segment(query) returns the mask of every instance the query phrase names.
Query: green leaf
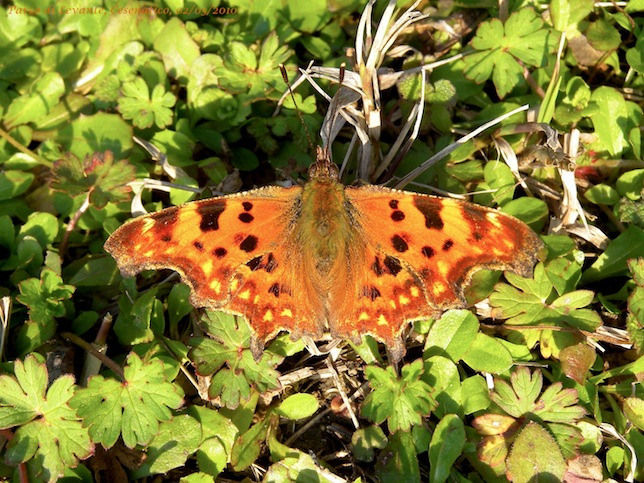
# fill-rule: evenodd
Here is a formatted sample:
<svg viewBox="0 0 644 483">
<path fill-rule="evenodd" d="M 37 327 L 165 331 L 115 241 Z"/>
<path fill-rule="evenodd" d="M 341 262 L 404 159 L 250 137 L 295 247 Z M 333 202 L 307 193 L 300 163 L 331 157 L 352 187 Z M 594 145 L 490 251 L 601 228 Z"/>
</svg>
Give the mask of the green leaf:
<svg viewBox="0 0 644 483">
<path fill-rule="evenodd" d="M 421 424 L 423 416 L 428 416 L 434 406 L 434 401 L 430 395 L 431 387 L 419 378 L 423 375 L 423 361 L 419 359 L 402 367 L 402 375 L 400 380 L 396 377 L 391 367 L 384 369 L 374 366 L 367 366 L 365 374 L 373 390 L 367 397 L 362 406 L 362 415 L 378 425 L 387 420 L 391 434 L 400 430 L 407 431 L 414 425 Z"/>
<path fill-rule="evenodd" d="M 617 179 L 615 187 L 619 195 L 628 197 L 631 200 L 636 201 L 642 199 L 642 193 L 644 189 L 644 169 L 635 169 L 626 172 Z"/>
<path fill-rule="evenodd" d="M 593 0 L 555 0 L 550 5 L 550 9 L 554 25 L 557 30 L 561 32 L 569 30 L 575 31 L 578 22 L 586 17 L 594 8 L 594 4 Z"/>
<path fill-rule="evenodd" d="M 380 481 L 394 481 L 400 483 L 420 483 L 421 479 L 418 458 L 416 454 L 415 447 L 411 434 L 403 431 L 392 435 L 386 448 L 380 451 L 376 466 L 376 474 L 380 479 Z"/>
<path fill-rule="evenodd" d="M 516 181 L 510 169 L 505 163 L 498 161 L 493 161 L 485 164 L 484 171 L 484 177 L 489 189 L 496 190 L 492 195 L 497 205 L 501 206 L 513 199 Z"/>
<path fill-rule="evenodd" d="M 434 431 L 429 447 L 430 473 L 430 481 L 440 483 L 446 481 L 449 477 L 453 465 L 461 454 L 465 444 L 466 439 L 464 423 L 457 415 L 452 414 L 446 416 L 440 420 Z"/>
<path fill-rule="evenodd" d="M 610 87 L 603 86 L 596 89 L 592 94 L 591 99 L 599 108 L 599 112 L 591 118 L 597 136 L 611 155 L 616 156 L 620 154 L 628 148 L 627 134 L 628 130 L 626 127 L 629 123 L 629 111 L 626 102 L 621 93 Z"/>
<path fill-rule="evenodd" d="M 546 59 L 545 54 L 553 49 L 548 31 L 542 28 L 543 23 L 539 16 L 530 8 L 525 8 L 511 14 L 504 25 L 497 19 L 482 23 L 478 28 L 476 36 L 471 43 L 474 48 L 481 52 L 465 57 L 464 61 L 466 66 L 465 75 L 479 84 L 492 76 L 498 95 L 502 98 L 512 91 L 515 87 L 524 82 L 523 73 L 524 64 L 540 67 L 544 64 Z"/>
<path fill-rule="evenodd" d="M 571 292 L 572 295 L 565 294 L 556 300 L 552 299 L 553 287 L 541 262 L 535 268 L 533 281 L 507 272 L 506 277 L 515 287 L 503 284 L 496 285 L 494 293 L 490 297 L 490 304 L 498 310 L 497 317 L 508 319 L 506 323 L 510 325 L 528 325 L 549 323 L 551 324 L 566 325 L 592 331 L 601 324 L 601 320 L 596 313 L 588 309 L 582 309 L 583 304 L 589 305 L 593 300 L 592 292 L 586 291 Z M 566 302 L 572 302 L 572 306 L 567 305 Z"/>
<path fill-rule="evenodd" d="M 563 457 L 555 440 L 541 425 L 531 422 L 520 432 L 514 443 L 508 459 L 508 471 L 510 480 L 519 483 L 534 481 L 553 482 L 562 482 L 566 467 Z"/>
<path fill-rule="evenodd" d="M 428 358 L 434 355 L 444 354 L 450 357 L 454 362 L 458 362 L 474 341 L 479 329 L 479 321 L 470 311 L 464 310 L 451 310 L 444 313 L 441 318 L 435 321 L 432 325 L 426 339 L 424 357 Z"/>
<path fill-rule="evenodd" d="M 590 188 L 584 193 L 584 197 L 590 201 L 595 204 L 600 204 L 607 205 L 611 206 L 619 202 L 620 197 L 618 193 L 615 189 L 608 185 L 604 184 L 598 184 Z"/>
<path fill-rule="evenodd" d="M 153 312 L 155 305 L 158 301 L 156 298 L 156 290 L 148 290 L 140 296 L 133 302 L 130 297 L 123 296 L 119 298 L 118 304 L 119 308 L 118 317 L 114 325 L 114 331 L 122 343 L 128 345 L 132 345 L 151 341 L 154 337 L 154 333 L 151 329 Z"/>
<path fill-rule="evenodd" d="M 602 17 L 593 22 L 590 23 L 586 32 L 586 35 L 591 45 L 596 49 L 602 51 L 608 51 L 617 49 L 620 45 L 621 41 L 620 33 L 608 19 Z"/>
<path fill-rule="evenodd" d="M 90 116 L 80 116 L 60 130 L 60 140 L 65 150 L 69 151 L 80 159 L 97 152 L 111 151 L 116 159 L 124 158 L 126 153 L 132 146 L 132 127 L 125 122 L 121 117 L 114 114 L 98 113 Z"/>
<path fill-rule="evenodd" d="M 20 195 L 26 191 L 31 185 L 35 177 L 32 173 L 20 171 L 8 170 L 4 170 L 0 175 L 0 201 L 11 199 Z"/>
<path fill-rule="evenodd" d="M 644 258 L 629 261 L 629 268 L 633 275 L 633 280 L 636 285 L 628 299 L 628 309 L 629 313 L 626 322 L 627 329 L 636 347 L 641 351 L 644 347 Z"/>
<path fill-rule="evenodd" d="M 374 458 L 376 449 L 382 449 L 386 447 L 388 441 L 382 429 L 378 426 L 366 426 L 368 427 L 359 429 L 353 433 L 351 441 L 353 454 L 358 461 L 372 462 Z"/>
<path fill-rule="evenodd" d="M 115 161 L 114 156 L 109 150 L 103 153 L 95 153 L 90 157 L 86 157 L 83 162 L 71 153 L 55 162 L 52 171 L 54 177 L 51 183 L 52 188 L 73 197 L 78 195 L 85 194 L 89 197 L 89 203 L 98 208 L 102 208 L 109 202 L 115 203 L 126 200 L 129 196 L 130 189 L 126 184 L 135 179 L 135 168 L 125 160 Z"/>
<path fill-rule="evenodd" d="M 573 290 L 577 286 L 582 275 L 582 264 L 576 260 L 569 260 L 573 257 L 558 256 L 557 258 L 548 262 L 546 266 L 546 274 L 549 280 L 553 285 L 558 294 L 564 294 Z"/>
<path fill-rule="evenodd" d="M 167 72 L 182 83 L 186 83 L 190 73 L 190 67 L 200 54 L 199 48 L 186 30 L 185 24 L 177 17 L 173 16 L 166 24 L 154 41 L 154 49 L 162 55 Z"/>
<path fill-rule="evenodd" d="M 265 351 L 260 361 L 255 361 L 250 350 L 250 332 L 247 323 L 239 318 L 218 312 L 208 311 L 202 319 L 206 331 L 212 339 L 196 338 L 191 340 L 192 347 L 189 356 L 202 376 L 214 374 L 209 391 L 210 398 L 221 397 L 223 405 L 234 410 L 239 404 L 248 400 L 251 395 L 251 386 L 261 393 L 279 388 L 279 375 L 274 368 L 283 360 L 282 356 Z M 224 364 L 228 367 L 221 369 Z"/>
<path fill-rule="evenodd" d="M 238 436 L 232 449 L 231 458 L 231 464 L 235 471 L 242 471 L 250 466 L 259 456 L 261 448 L 261 444 L 266 438 L 267 432 L 272 422 L 271 420 L 278 417 L 275 415 L 269 415 L 253 426 L 246 432 Z"/>
<path fill-rule="evenodd" d="M 485 379 L 477 374 L 462 381 L 461 388 L 463 410 L 465 414 L 471 414 L 488 408 L 491 402 L 489 395 L 489 391 Z"/>
<path fill-rule="evenodd" d="M 440 418 L 447 414 L 451 413 L 463 415 L 463 410 L 461 404 L 462 393 L 460 385 L 460 377 L 457 364 L 445 357 L 436 355 L 426 359 L 425 364 L 424 373 L 421 378 L 433 389 L 433 397 L 437 403 L 437 407 L 435 410 L 435 415 Z"/>
<path fill-rule="evenodd" d="M 120 434 L 126 447 L 133 448 L 136 444 L 147 445 L 157 433 L 160 421 L 169 421 L 172 417 L 171 409 L 178 409 L 183 402 L 181 389 L 176 385 L 167 381 L 163 369 L 163 364 L 158 358 L 148 363 L 141 360 L 135 353 L 130 353 L 124 370 L 125 381 L 121 382 L 98 375 L 91 377 L 86 388 L 79 390 L 70 403 L 89 426 L 89 431 L 93 441 L 99 443 L 108 448 L 113 446 Z"/>
<path fill-rule="evenodd" d="M 297 420 L 307 418 L 313 415 L 319 408 L 319 403 L 314 395 L 301 393 L 299 394 L 294 394 L 288 397 L 280 404 L 276 410 L 277 413 L 286 418 L 293 420 Z"/>
<path fill-rule="evenodd" d="M 220 472 L 224 470 L 229 460 L 232 448 L 239 431 L 233 422 L 218 411 L 201 406 L 192 405 L 187 408 L 187 413 L 199 421 L 203 435 L 203 441 L 196 453 L 197 460 L 200 470 L 217 477 Z"/>
<path fill-rule="evenodd" d="M 201 427 L 195 419 L 188 415 L 184 414 L 163 422 L 159 426 L 158 431 L 151 441 L 146 451 L 146 458 L 142 465 L 132 473 L 132 478 L 141 478 L 155 474 L 164 474 L 185 464 L 188 457 L 195 453 L 202 440 L 202 432 Z"/>
<path fill-rule="evenodd" d="M 629 397 L 624 400 L 624 413 L 628 418 L 640 431 L 644 431 L 644 400 L 636 397 Z"/>
<path fill-rule="evenodd" d="M 65 87 L 63 79 L 58 73 L 51 72 L 44 75 L 31 86 L 29 94 L 16 98 L 8 108 L 3 120 L 5 129 L 10 130 L 19 125 L 33 122 L 43 117 L 49 113 L 65 92 Z"/>
<path fill-rule="evenodd" d="M 329 470 L 319 465 L 310 455 L 298 450 L 290 450 L 287 455 L 282 459 L 276 462 L 269 467 L 262 481 L 266 483 L 295 482 L 302 482 L 307 481 L 319 483 L 333 483 L 338 481 L 339 477 L 335 475 Z"/>
<path fill-rule="evenodd" d="M 188 286 L 184 284 L 174 284 L 168 296 L 168 312 L 170 324 L 175 325 L 184 317 L 192 312 L 194 309 L 189 300 L 190 290 Z"/>
<path fill-rule="evenodd" d="M 132 81 L 124 83 L 122 87 L 123 95 L 118 101 L 119 109 L 122 114 L 124 119 L 131 119 L 136 127 L 143 129 L 150 127 L 154 124 L 160 129 L 172 124 L 173 113 L 170 108 L 174 106 L 176 99 L 171 93 L 165 91 L 162 85 L 156 85 L 150 95 L 148 87 L 145 81 L 142 78 L 138 77 Z"/>
<path fill-rule="evenodd" d="M 521 198 L 510 200 L 504 205 L 502 211 L 523 221 L 527 224 L 534 230 L 538 232 L 543 226 L 548 217 L 548 208 L 545 202 L 536 198 L 530 197 L 521 197 Z"/>
<path fill-rule="evenodd" d="M 527 367 L 519 367 L 511 376 L 511 385 L 502 380 L 495 380 L 495 389 L 491 396 L 492 400 L 506 413 L 515 418 L 519 418 L 528 415 L 534 415 L 539 417 L 541 421 L 550 422 L 562 422 L 573 423 L 584 415 L 585 411 L 581 406 L 575 405 L 577 401 L 577 392 L 573 389 L 562 389 L 561 383 L 555 383 L 548 387 L 539 398 L 543 386 L 542 373 L 537 370 L 532 375 Z"/>
<path fill-rule="evenodd" d="M 477 333 L 475 340 L 463 356 L 463 361 L 474 370 L 488 372 L 494 374 L 498 374 L 507 371 L 513 364 L 512 356 L 507 349 L 498 340 L 483 333 Z"/>
<path fill-rule="evenodd" d="M 40 246 L 43 250 L 47 249 L 50 245 L 54 243 L 59 233 L 59 223 L 56 217 L 49 213 L 43 212 L 36 212 L 31 214 L 26 222 L 21 227 L 19 231 L 18 238 L 21 239 L 30 236 L 34 237 L 38 242 Z"/>
<path fill-rule="evenodd" d="M 74 286 L 63 284 L 62 278 L 50 268 L 44 268 L 40 279 L 32 278 L 22 281 L 18 286 L 20 293 L 15 299 L 29 308 L 29 322 L 21 327 L 16 340 L 16 348 L 21 354 L 30 351 L 40 346 L 54 335 L 56 328 L 56 323 L 55 319 L 63 316 L 67 313 L 64 301 L 70 299 L 75 290 Z"/>
<path fill-rule="evenodd" d="M 631 258 L 639 258 L 644 257 L 644 230 L 634 226 L 631 226 L 610 242 L 607 248 L 583 274 L 581 279 L 582 283 L 589 283 L 611 277 L 625 274 L 627 269 L 627 260 Z"/>
<path fill-rule="evenodd" d="M 288 48 L 281 44 L 275 32 L 271 32 L 266 38 L 259 51 L 255 48 L 251 48 L 241 43 L 233 43 L 224 60 L 224 65 L 214 71 L 219 76 L 223 87 L 232 92 L 244 92 L 251 98 L 258 97 L 275 88 L 275 86 L 282 83 L 279 65 L 286 63 L 290 55 Z M 234 124 L 239 124 L 243 119 L 238 116 Z"/>
<path fill-rule="evenodd" d="M 637 41 L 634 47 L 627 50 L 626 53 L 626 60 L 631 68 L 639 73 L 644 73 L 644 38 L 638 37 Z"/>
<path fill-rule="evenodd" d="M 17 360 L 14 367 L 15 377 L 0 375 L 0 424 L 3 429 L 19 425 L 7 447 L 5 454 L 6 461 L 11 464 L 29 462 L 29 468 L 38 481 L 56 481 L 66 468 L 75 467 L 79 461 L 90 456 L 93 450 L 93 445 L 86 429 L 81 424 L 76 413 L 68 404 L 75 388 L 73 376 L 64 376 L 56 379 L 47 390 L 48 373 L 45 364 L 39 363 L 35 357 L 31 355 L 23 361 Z"/>
<path fill-rule="evenodd" d="M 325 0 L 295 0 L 288 3 L 286 14 L 288 20 L 294 29 L 301 32 L 310 33 L 318 31 L 328 22 L 331 17 L 331 13 Z"/>
<path fill-rule="evenodd" d="M 565 312 L 579 308 L 585 307 L 591 303 L 594 297 L 594 292 L 587 290 L 579 290 L 567 293 L 554 300 L 550 305 L 553 308 L 560 308 L 565 309 Z"/>
</svg>

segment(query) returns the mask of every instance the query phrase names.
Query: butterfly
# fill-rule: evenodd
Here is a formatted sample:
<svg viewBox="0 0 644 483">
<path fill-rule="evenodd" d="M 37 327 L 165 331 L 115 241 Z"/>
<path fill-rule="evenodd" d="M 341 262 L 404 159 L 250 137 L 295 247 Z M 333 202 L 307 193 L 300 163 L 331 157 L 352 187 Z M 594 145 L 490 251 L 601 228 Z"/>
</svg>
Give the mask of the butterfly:
<svg viewBox="0 0 644 483">
<path fill-rule="evenodd" d="M 304 336 L 319 340 L 327 329 L 333 337 L 359 342 L 367 334 L 385 344 L 393 361 L 400 361 L 406 350 L 401 334 L 411 321 L 438 317 L 444 310 L 466 307 L 464 291 L 475 271 L 482 269 L 507 270 L 530 277 L 542 242 L 526 224 L 496 210 L 462 201 L 368 185 L 357 187 L 343 185 L 326 149 L 318 148 L 316 161 L 309 167 L 309 180 L 304 186 L 259 188 L 242 193 L 191 202 L 133 219 L 117 229 L 105 243 L 105 249 L 114 257 L 124 277 L 149 269 L 173 269 L 191 289 L 191 304 L 242 316 L 252 329 L 251 352 L 259 360 L 265 343 L 284 329 L 295 339 Z"/>
</svg>

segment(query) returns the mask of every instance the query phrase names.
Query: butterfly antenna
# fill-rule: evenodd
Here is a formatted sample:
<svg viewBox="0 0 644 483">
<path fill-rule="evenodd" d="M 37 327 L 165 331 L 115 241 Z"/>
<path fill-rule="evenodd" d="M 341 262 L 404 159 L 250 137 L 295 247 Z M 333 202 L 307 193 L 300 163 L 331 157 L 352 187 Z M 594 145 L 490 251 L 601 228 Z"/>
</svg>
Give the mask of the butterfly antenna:
<svg viewBox="0 0 644 483">
<path fill-rule="evenodd" d="M 303 127 L 310 147 L 312 151 L 315 151 L 313 141 L 307 126 L 305 122 L 302 114 L 297 104 L 292 88 L 291 84 L 288 78 L 286 70 L 284 64 L 279 64 L 280 71 L 282 75 L 284 81 L 288 88 L 289 93 L 292 100 L 294 104 L 296 112 Z"/>
</svg>

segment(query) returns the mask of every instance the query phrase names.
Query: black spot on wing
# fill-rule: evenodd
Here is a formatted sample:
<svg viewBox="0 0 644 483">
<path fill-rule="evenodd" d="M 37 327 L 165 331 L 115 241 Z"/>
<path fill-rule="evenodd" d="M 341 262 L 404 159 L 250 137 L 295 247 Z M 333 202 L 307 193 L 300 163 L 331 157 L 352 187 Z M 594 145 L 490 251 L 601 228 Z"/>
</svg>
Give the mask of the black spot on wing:
<svg viewBox="0 0 644 483">
<path fill-rule="evenodd" d="M 260 270 L 264 270 L 268 273 L 270 273 L 276 269 L 278 265 L 277 261 L 274 257 L 272 253 L 268 253 L 267 255 L 263 255 L 253 258 L 245 264 L 253 271 Z"/>
<path fill-rule="evenodd" d="M 270 254 L 266 255 L 266 260 L 264 268 L 267 273 L 270 273 L 276 269 L 278 265 L 277 261 L 274 257 L 272 253 L 268 253 Z"/>
<path fill-rule="evenodd" d="M 280 287 L 278 283 L 273 283 L 270 288 L 269 286 L 268 292 L 272 294 L 277 298 L 279 297 L 280 293 Z"/>
<path fill-rule="evenodd" d="M 257 248 L 258 242 L 258 238 L 253 235 L 247 235 L 241 242 L 239 246 L 240 249 L 245 252 L 249 253 L 253 251 Z"/>
<path fill-rule="evenodd" d="M 381 260 L 380 257 L 376 256 L 371 266 L 371 269 L 378 278 L 384 274 L 389 274 L 395 276 L 402 270 L 402 266 L 398 259 L 397 259 L 388 255 L 384 257 L 384 260 Z"/>
<path fill-rule="evenodd" d="M 448 251 L 452 248 L 454 244 L 453 240 L 449 239 L 445 241 L 442 247 L 443 252 L 444 251 Z"/>
<path fill-rule="evenodd" d="M 425 218 L 425 226 L 429 229 L 434 229 L 441 230 L 444 226 L 440 213 L 442 206 L 441 202 L 435 199 L 418 196 L 414 198 L 414 204 Z"/>
<path fill-rule="evenodd" d="M 371 266 L 371 270 L 373 271 L 376 276 L 381 277 L 384 272 L 384 270 L 380 260 L 378 257 L 375 257 L 374 262 Z"/>
<path fill-rule="evenodd" d="M 371 286 L 367 286 L 363 287 L 363 296 L 369 298 L 373 301 L 374 301 L 379 297 L 381 297 L 381 293 L 378 289 L 377 287 Z"/>
<path fill-rule="evenodd" d="M 405 213 L 399 210 L 397 210 L 392 212 L 391 217 L 392 221 L 397 222 L 401 221 L 405 219 Z"/>
<path fill-rule="evenodd" d="M 432 258 L 435 254 L 435 253 L 434 249 L 428 246 L 424 246 L 421 250 L 422 255 L 429 259 L 430 258 Z"/>
<path fill-rule="evenodd" d="M 399 202 L 398 200 L 393 199 L 389 201 L 389 206 L 393 211 L 390 216 L 391 220 L 397 222 L 402 221 L 405 217 L 405 215 L 403 211 L 398 210 Z"/>
<path fill-rule="evenodd" d="M 222 200 L 214 202 L 206 202 L 199 204 L 196 210 L 201 217 L 200 225 L 199 225 L 202 232 L 215 231 L 219 229 L 219 218 L 221 214 L 226 208 L 226 202 Z"/>
<path fill-rule="evenodd" d="M 250 268 L 251 271 L 255 271 L 260 267 L 262 260 L 263 256 L 259 256 L 254 258 L 247 262 L 246 261 L 246 265 Z"/>
<path fill-rule="evenodd" d="M 253 207 L 253 205 L 251 202 L 245 201 L 242 204 L 243 209 L 248 212 L 249 211 L 251 211 Z"/>
<path fill-rule="evenodd" d="M 383 263 L 386 268 L 391 275 L 396 276 L 402 269 L 402 267 L 399 261 L 395 258 L 390 256 L 386 256 Z"/>
<path fill-rule="evenodd" d="M 164 242 L 170 242 L 172 239 L 171 235 L 167 233 L 163 235 L 162 234 L 161 240 Z"/>
<path fill-rule="evenodd" d="M 246 212 L 239 214 L 238 219 L 243 223 L 251 223 L 254 219 L 254 217 L 249 213 Z"/>
<path fill-rule="evenodd" d="M 407 243 L 402 237 L 398 235 L 394 235 L 391 240 L 393 248 L 397 251 L 402 253 L 408 251 L 409 247 Z"/>
<path fill-rule="evenodd" d="M 216 258 L 220 259 L 224 258 L 227 254 L 228 253 L 226 249 L 223 247 L 219 247 L 213 250 L 213 254 Z"/>
<path fill-rule="evenodd" d="M 199 241 L 195 241 L 194 240 L 193 245 L 199 252 L 203 252 L 204 251 L 204 247 L 202 243 Z"/>
</svg>

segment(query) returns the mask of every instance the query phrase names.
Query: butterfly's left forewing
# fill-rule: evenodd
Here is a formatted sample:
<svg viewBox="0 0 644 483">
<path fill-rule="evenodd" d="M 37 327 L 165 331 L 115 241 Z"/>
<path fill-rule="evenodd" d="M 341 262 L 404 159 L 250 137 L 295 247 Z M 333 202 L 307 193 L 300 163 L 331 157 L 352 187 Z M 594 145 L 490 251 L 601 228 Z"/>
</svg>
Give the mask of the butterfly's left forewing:
<svg viewBox="0 0 644 483">
<path fill-rule="evenodd" d="M 322 312 L 319 299 L 304 292 L 307 287 L 295 287 L 294 282 L 301 271 L 302 250 L 293 246 L 292 223 L 296 219 L 301 188 L 270 187 L 230 196 L 201 200 L 133 219 L 115 231 L 105 244 L 105 248 L 116 260 L 123 275 L 133 275 L 145 269 L 174 269 L 191 288 L 191 301 L 195 306 L 221 310 L 244 316 L 256 337 L 256 349 L 282 329 L 288 330 L 295 334 L 320 333 L 317 314 Z"/>
</svg>

